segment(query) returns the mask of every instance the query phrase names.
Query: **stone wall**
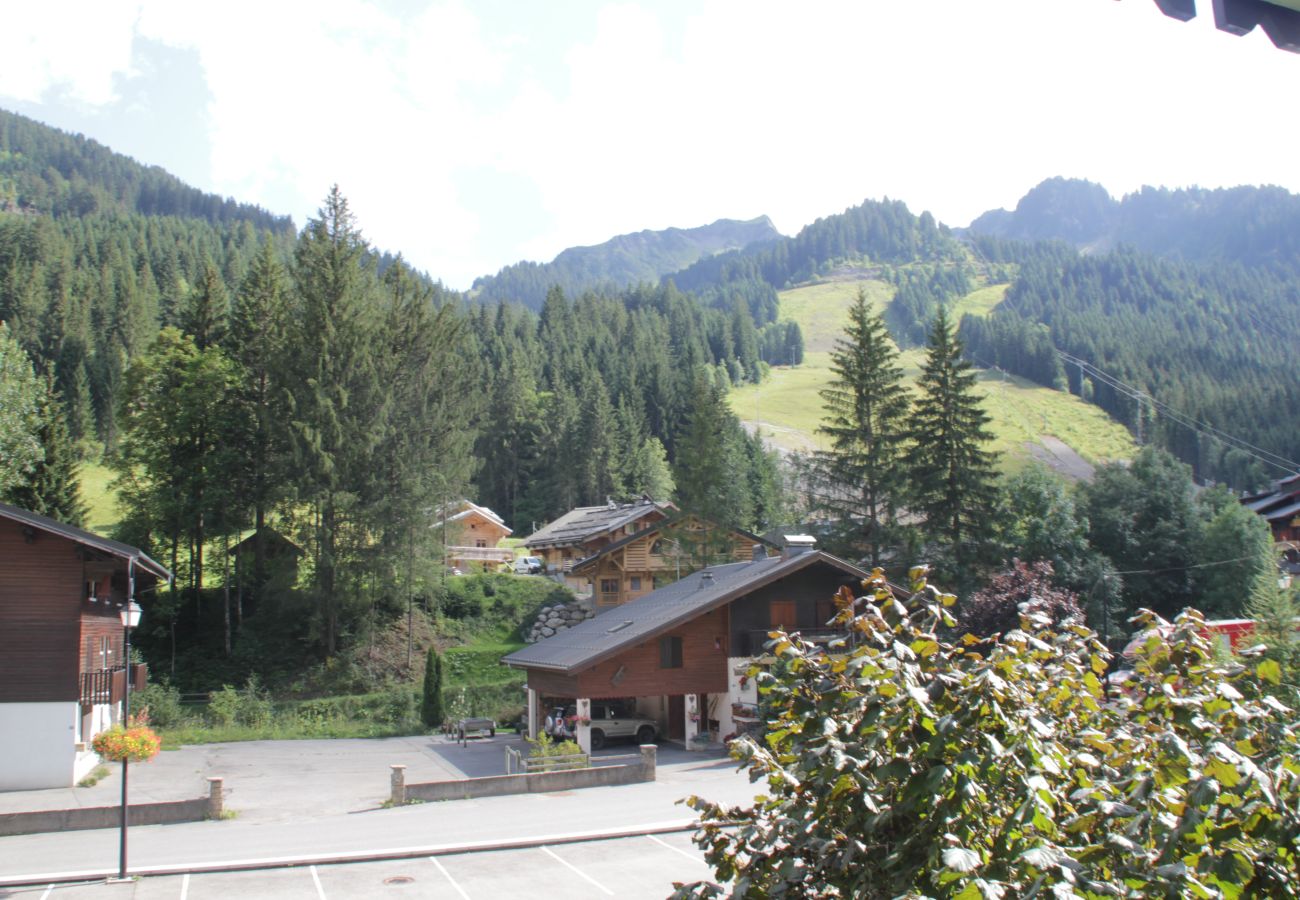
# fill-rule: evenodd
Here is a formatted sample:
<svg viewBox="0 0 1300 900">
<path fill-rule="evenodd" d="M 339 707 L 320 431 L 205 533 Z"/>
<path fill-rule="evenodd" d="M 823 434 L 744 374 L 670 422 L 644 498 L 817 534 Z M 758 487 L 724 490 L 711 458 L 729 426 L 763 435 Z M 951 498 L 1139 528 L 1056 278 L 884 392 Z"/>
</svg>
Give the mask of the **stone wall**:
<svg viewBox="0 0 1300 900">
<path fill-rule="evenodd" d="M 62 831 L 119 828 L 121 824 L 121 806 L 107 806 L 21 812 L 0 814 L 0 836 Z M 128 804 L 128 826 L 182 823 L 223 818 L 223 778 L 209 778 L 209 797 L 188 800 L 136 803 Z"/>
<path fill-rule="evenodd" d="M 534 624 L 525 634 L 525 641 L 532 643 L 554 635 L 594 616 L 594 611 L 578 602 L 566 604 L 555 604 L 542 607 Z"/>
<path fill-rule="evenodd" d="M 640 746 L 640 760 L 630 764 L 475 778 L 453 781 L 406 784 L 404 778 L 405 766 L 392 765 L 390 801 L 394 806 L 415 801 L 439 801 L 527 793 L 544 793 L 582 788 L 651 782 L 655 780 L 657 749 L 654 745 Z"/>
</svg>

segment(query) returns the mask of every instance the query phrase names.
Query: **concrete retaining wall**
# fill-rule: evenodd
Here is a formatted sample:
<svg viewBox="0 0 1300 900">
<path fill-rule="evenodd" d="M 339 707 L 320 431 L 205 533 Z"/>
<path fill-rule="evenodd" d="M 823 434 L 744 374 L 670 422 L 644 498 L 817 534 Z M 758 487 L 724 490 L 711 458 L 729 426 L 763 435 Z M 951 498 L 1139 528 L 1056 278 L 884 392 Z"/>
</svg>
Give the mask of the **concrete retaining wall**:
<svg viewBox="0 0 1300 900">
<path fill-rule="evenodd" d="M 0 837 L 43 832 L 116 828 L 121 826 L 121 806 L 106 806 L 0 814 Z M 183 823 L 221 818 L 224 810 L 221 778 L 209 778 L 210 792 L 208 797 L 189 800 L 145 803 L 131 803 L 128 807 L 128 826 Z"/>
<path fill-rule="evenodd" d="M 477 798 L 525 793 L 543 793 L 581 788 L 651 782 L 655 780 L 657 748 L 652 744 L 640 747 L 641 761 L 631 764 L 467 779 L 458 781 L 405 784 L 403 766 L 393 765 L 391 777 L 391 802 L 396 806 L 415 800 L 434 801 Z"/>
</svg>

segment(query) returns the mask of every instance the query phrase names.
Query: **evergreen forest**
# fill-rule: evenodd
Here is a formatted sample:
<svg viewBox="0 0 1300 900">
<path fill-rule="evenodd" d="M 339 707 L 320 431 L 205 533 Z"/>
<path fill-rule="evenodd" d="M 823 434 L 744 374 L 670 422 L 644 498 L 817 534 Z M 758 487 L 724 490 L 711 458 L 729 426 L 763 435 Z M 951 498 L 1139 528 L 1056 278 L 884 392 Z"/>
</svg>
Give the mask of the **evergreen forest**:
<svg viewBox="0 0 1300 900">
<path fill-rule="evenodd" d="M 1194 593 L 1215 613 L 1240 614 L 1268 538 L 1225 488 L 1197 493 L 1192 479 L 1260 487 L 1300 456 L 1300 400 L 1293 365 L 1300 301 L 1289 212 L 1296 198 L 1268 189 L 1241 189 L 1214 202 L 1256 227 L 1248 247 L 1212 242 L 1208 220 L 1193 215 L 1181 244 L 1174 224 L 1147 246 L 1085 253 L 1069 241 L 1095 240 L 1121 216 L 1094 191 L 1040 205 L 1074 226 L 1037 238 L 1029 225 L 958 233 L 894 200 L 869 201 L 779 238 L 766 219 L 615 239 L 602 254 L 564 254 L 553 264 L 510 267 L 463 296 L 368 241 L 341 188 L 328 188 L 315 215 L 301 227 L 258 208 L 205 194 L 90 141 L 0 110 L 0 495 L 71 524 L 88 523 L 76 473 L 87 462 L 110 466 L 122 512 L 113 536 L 144 549 L 176 573 L 176 586 L 149 599 L 150 627 L 141 644 L 185 683 L 203 689 L 256 671 L 274 646 L 277 666 L 326 661 L 359 647 L 411 611 L 508 610 L 496 586 L 470 601 L 448 590 L 435 526 L 444 508 L 465 496 L 498 512 L 520 537 L 572 508 L 647 495 L 755 532 L 815 522 L 832 550 L 895 570 L 926 559 L 963 589 L 974 589 L 1016 561 L 1049 563 L 1053 585 L 1076 593 L 1089 618 L 1120 622 L 1142 604 L 1166 613 Z M 824 407 L 828 452 L 793 464 L 741 426 L 727 392 L 804 358 L 800 326 L 778 316 L 778 291 L 825 277 L 883 280 L 893 291 L 882 317 L 873 317 L 861 296 L 834 358 L 835 386 L 810 402 Z M 999 369 L 1091 399 L 1148 445 L 1131 465 L 1103 465 L 1092 483 L 1074 489 L 1037 468 L 1005 476 L 985 449 L 987 418 L 971 395 L 972 365 Z M 279 584 L 263 534 L 272 526 L 303 553 L 296 581 Z M 1007 286 L 991 316 L 952 321 L 953 302 L 987 285 Z M 915 392 L 900 388 L 896 349 L 919 346 L 928 354 Z M 231 547 L 252 535 L 252 572 L 233 573 Z M 1189 566 L 1187 547 L 1226 566 L 1204 572 Z M 1144 199 L 1175 210 L 1188 204 L 1178 191 Z"/>
</svg>

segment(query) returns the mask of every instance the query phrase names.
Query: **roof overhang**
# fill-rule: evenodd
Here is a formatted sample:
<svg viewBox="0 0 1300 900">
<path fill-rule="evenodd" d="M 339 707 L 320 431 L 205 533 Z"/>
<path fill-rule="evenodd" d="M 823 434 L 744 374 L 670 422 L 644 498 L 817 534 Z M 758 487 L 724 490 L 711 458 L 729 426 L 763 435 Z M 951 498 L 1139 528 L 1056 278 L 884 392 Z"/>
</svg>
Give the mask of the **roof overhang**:
<svg viewBox="0 0 1300 900">
<path fill-rule="evenodd" d="M 130 565 L 138 567 L 160 579 L 171 582 L 173 577 L 171 572 L 139 549 L 20 508 L 0 503 L 0 517 L 42 532 L 55 535 L 126 561 Z"/>
</svg>

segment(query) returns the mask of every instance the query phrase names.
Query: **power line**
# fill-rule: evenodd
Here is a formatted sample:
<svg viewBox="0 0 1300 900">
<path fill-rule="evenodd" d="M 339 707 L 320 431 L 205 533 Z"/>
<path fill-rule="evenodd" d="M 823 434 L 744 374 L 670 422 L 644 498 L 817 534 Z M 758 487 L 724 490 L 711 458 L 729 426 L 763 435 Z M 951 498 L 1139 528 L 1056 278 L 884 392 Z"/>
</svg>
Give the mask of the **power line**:
<svg viewBox="0 0 1300 900">
<path fill-rule="evenodd" d="M 1141 404 L 1145 401 L 1167 418 L 1199 434 L 1216 439 L 1250 456 L 1260 462 L 1286 472 L 1293 472 L 1300 468 L 1300 463 L 1260 447 L 1207 423 L 1199 421 L 1159 400 L 1153 396 L 1105 372 L 1087 361 L 1060 350 L 1055 352 L 1067 363 L 1080 369 L 1081 374 L 1086 371 L 1094 379 Z"/>
</svg>

